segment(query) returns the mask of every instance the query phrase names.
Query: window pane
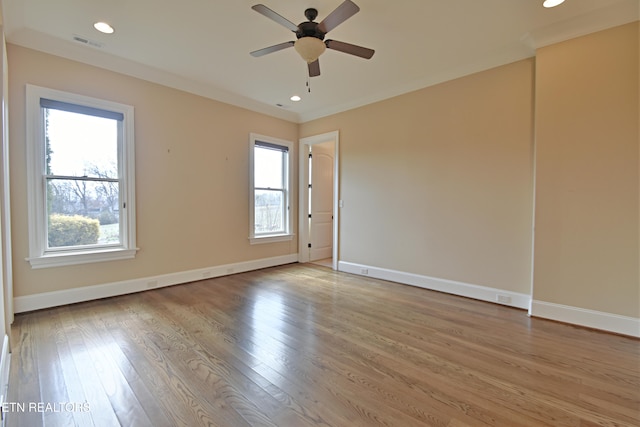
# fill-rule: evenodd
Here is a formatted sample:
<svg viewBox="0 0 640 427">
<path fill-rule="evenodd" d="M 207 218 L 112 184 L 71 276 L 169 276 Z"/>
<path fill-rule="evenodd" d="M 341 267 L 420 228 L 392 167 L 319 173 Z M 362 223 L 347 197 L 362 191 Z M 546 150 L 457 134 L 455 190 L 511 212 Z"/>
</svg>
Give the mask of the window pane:
<svg viewBox="0 0 640 427">
<path fill-rule="evenodd" d="M 254 186 L 258 188 L 270 188 L 283 189 L 283 164 L 285 155 L 282 151 L 278 150 L 255 146 L 254 151 Z"/>
<path fill-rule="evenodd" d="M 47 179 L 48 247 L 53 248 L 88 245 L 105 244 L 120 244 L 119 209 L 119 194 L 117 182 L 113 182 Z"/>
<path fill-rule="evenodd" d="M 272 190 L 255 190 L 255 234 L 266 233 L 274 233 L 285 232 L 284 216 L 284 199 L 282 191 Z"/>
<path fill-rule="evenodd" d="M 47 148 L 46 173 L 50 175 L 79 176 L 118 178 L 117 165 L 118 120 L 52 109 L 45 109 L 45 125 Z"/>
</svg>

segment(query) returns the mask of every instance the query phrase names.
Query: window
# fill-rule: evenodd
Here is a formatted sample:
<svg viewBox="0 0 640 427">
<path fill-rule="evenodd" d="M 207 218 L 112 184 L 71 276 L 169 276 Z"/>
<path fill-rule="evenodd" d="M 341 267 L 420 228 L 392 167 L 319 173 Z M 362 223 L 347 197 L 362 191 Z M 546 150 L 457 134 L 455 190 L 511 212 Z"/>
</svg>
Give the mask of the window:
<svg viewBox="0 0 640 427">
<path fill-rule="evenodd" d="M 27 163 L 28 187 L 29 261 L 34 268 L 131 258 L 136 254 L 135 240 L 133 107 L 106 101 L 35 86 L 27 85 Z"/>
<path fill-rule="evenodd" d="M 250 201 L 250 239 L 252 243 L 258 243 L 291 240 L 293 236 L 291 232 L 290 189 L 291 184 L 290 175 L 292 160 L 290 153 L 292 146 L 290 142 L 254 134 L 250 134 L 250 174 L 251 178 Z"/>
</svg>

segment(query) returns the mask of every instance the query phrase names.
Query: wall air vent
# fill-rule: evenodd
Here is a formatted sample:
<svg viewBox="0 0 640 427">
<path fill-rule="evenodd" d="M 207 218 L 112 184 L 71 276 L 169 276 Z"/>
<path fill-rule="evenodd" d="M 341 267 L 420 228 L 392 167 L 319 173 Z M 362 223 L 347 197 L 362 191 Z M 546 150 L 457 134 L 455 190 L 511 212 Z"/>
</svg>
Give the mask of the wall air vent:
<svg viewBox="0 0 640 427">
<path fill-rule="evenodd" d="M 104 44 L 76 34 L 73 35 L 73 40 L 79 43 L 80 43 L 97 48 L 103 48 Z"/>
</svg>

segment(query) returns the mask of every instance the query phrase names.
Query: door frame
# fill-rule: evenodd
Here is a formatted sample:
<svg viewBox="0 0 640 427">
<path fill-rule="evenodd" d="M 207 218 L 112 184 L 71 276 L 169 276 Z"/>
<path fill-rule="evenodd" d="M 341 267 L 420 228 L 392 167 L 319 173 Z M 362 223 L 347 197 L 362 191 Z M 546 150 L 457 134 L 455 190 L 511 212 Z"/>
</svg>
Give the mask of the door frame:
<svg viewBox="0 0 640 427">
<path fill-rule="evenodd" d="M 298 226 L 299 230 L 298 251 L 298 261 L 302 263 L 309 262 L 309 253 L 307 245 L 309 238 L 308 222 L 309 208 L 309 194 L 308 190 L 309 180 L 309 165 L 308 161 L 311 146 L 317 144 L 329 142 L 334 142 L 333 205 L 333 235 L 332 258 L 332 266 L 333 270 L 338 270 L 339 252 L 338 250 L 339 236 L 339 130 L 318 135 L 302 138 L 299 141 L 299 188 L 298 207 L 299 217 Z"/>
</svg>

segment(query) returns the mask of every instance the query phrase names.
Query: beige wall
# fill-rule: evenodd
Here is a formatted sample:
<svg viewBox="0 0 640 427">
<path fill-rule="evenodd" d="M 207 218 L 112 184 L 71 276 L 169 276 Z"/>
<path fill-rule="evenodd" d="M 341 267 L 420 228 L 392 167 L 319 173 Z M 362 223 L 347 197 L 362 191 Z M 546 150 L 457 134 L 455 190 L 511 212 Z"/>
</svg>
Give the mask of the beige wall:
<svg viewBox="0 0 640 427">
<path fill-rule="evenodd" d="M 341 197 L 346 205 L 341 211 L 340 260 L 530 294 L 535 303 L 545 305 L 545 317 L 578 322 L 584 311 L 640 319 L 640 241 L 639 106 L 639 26 L 637 22 L 539 49 L 536 58 L 493 69 L 382 102 L 301 125 L 301 137 L 339 129 L 341 133 Z M 534 199 L 535 203 L 534 263 L 531 258 Z M 608 327 L 592 316 L 585 324 Z M 637 333 L 633 322 L 617 329 Z M 534 198 L 532 175 L 534 157 L 536 181 Z M 532 291 L 530 287 L 532 264 L 535 268 Z"/>
<path fill-rule="evenodd" d="M 248 140 L 250 131 L 297 142 L 298 125 L 155 84 L 9 44 L 11 171 L 15 296 L 108 283 L 297 253 L 297 241 L 249 246 Z M 137 243 L 140 249 L 136 258 L 132 260 L 33 270 L 25 260 L 28 255 L 28 247 L 25 156 L 25 87 L 27 83 L 133 105 L 135 109 Z"/>
<path fill-rule="evenodd" d="M 306 123 L 301 125 L 301 137 L 309 136 L 338 129 L 340 133 L 340 198 L 345 202 L 340 214 L 340 260 L 528 294 L 531 286 L 531 254 L 533 198 L 532 156 L 534 60 L 529 59 L 452 81 L 340 114 Z"/>
<path fill-rule="evenodd" d="M 536 183 L 534 300 L 640 318 L 639 245 L 639 159 L 638 62 L 639 27 L 637 22 L 540 49 L 536 61 Z"/>
<path fill-rule="evenodd" d="M 531 295 L 535 301 L 640 318 L 639 259 L 640 224 L 639 75 L 638 22 L 539 49 L 537 58 L 506 65 L 350 111 L 298 125 L 97 68 L 9 45 L 13 240 L 16 296 L 26 295 L 296 253 L 297 243 L 250 246 L 248 242 L 248 133 L 255 132 L 289 140 L 340 130 L 340 197 L 345 203 L 340 212 L 339 260 Z M 136 109 L 138 244 L 142 248 L 135 260 L 32 271 L 27 263 L 26 188 L 24 149 L 24 86 L 26 82 L 134 105 Z"/>
</svg>

